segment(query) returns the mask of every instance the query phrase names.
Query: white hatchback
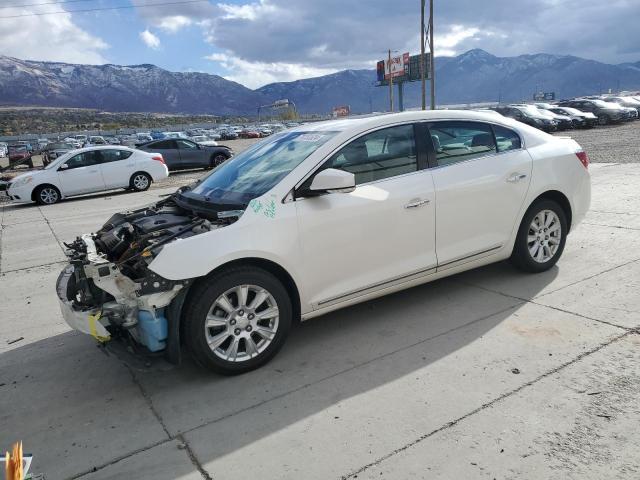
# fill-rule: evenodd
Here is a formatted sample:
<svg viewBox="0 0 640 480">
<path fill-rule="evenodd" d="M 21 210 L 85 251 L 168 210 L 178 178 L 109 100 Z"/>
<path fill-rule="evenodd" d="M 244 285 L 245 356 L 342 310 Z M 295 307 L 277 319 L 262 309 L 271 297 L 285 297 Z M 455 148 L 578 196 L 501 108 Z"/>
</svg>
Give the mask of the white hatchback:
<svg viewBox="0 0 640 480">
<path fill-rule="evenodd" d="M 7 194 L 14 202 L 29 202 L 34 201 L 40 204 L 53 204 L 64 198 L 72 196 L 120 188 L 125 188 L 137 191 L 144 191 L 153 183 L 168 177 L 168 170 L 160 153 L 149 153 L 121 146 L 105 146 L 101 147 L 89 147 L 70 151 L 54 160 L 43 169 L 29 172 L 13 178 L 8 186 Z"/>
<path fill-rule="evenodd" d="M 68 252 L 73 261 L 59 276 L 57 289 L 64 317 L 72 327 L 105 341 L 112 337 L 132 339 L 150 352 L 165 351 L 168 359 L 176 361 L 184 344 L 200 364 L 222 373 L 239 373 L 261 366 L 280 349 L 294 320 L 306 320 L 340 308 L 507 258 L 524 271 L 541 272 L 554 266 L 562 254 L 569 231 L 582 220 L 591 202 L 587 155 L 574 140 L 549 135 L 524 124 L 494 114 L 466 111 L 434 111 L 394 114 L 303 125 L 269 137 L 227 161 L 195 184 L 148 207 L 113 216 L 98 232 L 80 237 Z"/>
</svg>

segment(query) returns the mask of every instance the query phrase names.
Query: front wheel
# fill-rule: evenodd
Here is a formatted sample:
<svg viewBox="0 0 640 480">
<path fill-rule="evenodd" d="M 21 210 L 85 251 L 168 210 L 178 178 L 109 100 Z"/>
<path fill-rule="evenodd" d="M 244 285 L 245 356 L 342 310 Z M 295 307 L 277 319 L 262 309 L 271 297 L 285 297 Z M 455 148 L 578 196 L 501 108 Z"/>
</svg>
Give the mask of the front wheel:
<svg viewBox="0 0 640 480">
<path fill-rule="evenodd" d="M 45 185 L 37 188 L 34 194 L 34 198 L 37 203 L 41 205 L 49 205 L 57 203 L 61 198 L 59 190 L 55 187 L 51 185 Z"/>
<path fill-rule="evenodd" d="M 213 156 L 210 163 L 210 168 L 214 168 L 220 165 L 225 162 L 227 159 L 226 155 L 220 154 L 216 154 L 218 155 Z"/>
<path fill-rule="evenodd" d="M 536 273 L 546 271 L 556 264 L 564 249 L 568 229 L 565 211 L 553 200 L 542 200 L 533 204 L 529 209 L 522 220 L 511 257 L 511 262 L 517 267 L 525 271 Z"/>
<path fill-rule="evenodd" d="M 150 176 L 146 173 L 142 172 L 138 172 L 131 176 L 130 183 L 130 189 L 135 191 L 140 192 L 148 190 L 151 184 L 152 180 Z"/>
<path fill-rule="evenodd" d="M 271 359 L 283 345 L 291 326 L 292 316 L 292 306 L 288 292 L 279 280 L 269 272 L 255 267 L 235 267 L 221 272 L 196 285 L 190 295 L 191 300 L 187 305 L 184 315 L 184 325 L 185 341 L 195 360 L 203 366 L 218 373 L 229 375 L 244 373 L 259 367 Z"/>
</svg>

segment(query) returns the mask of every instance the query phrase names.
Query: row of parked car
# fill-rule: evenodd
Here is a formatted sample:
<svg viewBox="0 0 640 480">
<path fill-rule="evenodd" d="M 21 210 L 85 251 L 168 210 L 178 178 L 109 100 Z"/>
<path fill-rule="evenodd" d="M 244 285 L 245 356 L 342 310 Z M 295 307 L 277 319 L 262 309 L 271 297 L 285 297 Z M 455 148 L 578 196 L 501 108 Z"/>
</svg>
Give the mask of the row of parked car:
<svg viewBox="0 0 640 480">
<path fill-rule="evenodd" d="M 503 115 L 548 132 L 578 128 L 591 128 L 597 125 L 604 125 L 626 121 L 637 120 L 640 116 L 640 95 L 629 94 L 622 96 L 593 96 L 560 101 L 552 104 L 540 102 L 531 104 L 518 104 L 500 105 L 490 108 Z"/>
</svg>

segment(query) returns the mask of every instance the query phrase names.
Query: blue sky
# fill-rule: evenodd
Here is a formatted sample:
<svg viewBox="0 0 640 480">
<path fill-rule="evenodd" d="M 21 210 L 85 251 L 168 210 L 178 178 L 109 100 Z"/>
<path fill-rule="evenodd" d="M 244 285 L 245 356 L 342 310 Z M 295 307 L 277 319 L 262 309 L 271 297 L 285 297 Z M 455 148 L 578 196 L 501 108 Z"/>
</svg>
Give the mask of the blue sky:
<svg viewBox="0 0 640 480">
<path fill-rule="evenodd" d="M 173 71 L 200 71 L 218 74 L 253 88 L 275 81 L 285 81 L 324 74 L 347 68 L 372 68 L 388 48 L 415 53 L 419 50 L 419 0 L 222 0 L 209 0 L 144 8 L 134 7 L 187 0 L 8 0 L 0 0 L 0 53 L 26 59 L 98 64 L 103 63 L 128 64 L 152 63 Z M 436 55 L 454 55 L 473 48 L 482 48 L 496 55 L 505 56 L 539 52 L 575 55 L 611 63 L 640 61 L 640 37 L 637 33 L 640 14 L 640 0 L 435 0 L 436 20 Z M 74 10 L 134 5 L 129 9 L 80 13 Z M 1 18 L 36 13 L 47 15 Z"/>
</svg>

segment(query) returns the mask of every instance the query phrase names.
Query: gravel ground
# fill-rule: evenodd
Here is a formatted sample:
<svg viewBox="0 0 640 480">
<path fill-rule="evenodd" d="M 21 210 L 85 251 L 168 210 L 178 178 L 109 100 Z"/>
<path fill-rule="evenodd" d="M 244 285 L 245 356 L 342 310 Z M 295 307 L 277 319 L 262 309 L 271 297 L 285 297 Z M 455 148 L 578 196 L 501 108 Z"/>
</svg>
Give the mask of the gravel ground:
<svg viewBox="0 0 640 480">
<path fill-rule="evenodd" d="M 553 134 L 560 136 L 570 136 L 580 144 L 587 153 L 592 163 L 640 163 L 640 121 L 633 121 L 618 125 L 604 126 L 591 129 L 566 131 Z"/>
</svg>

